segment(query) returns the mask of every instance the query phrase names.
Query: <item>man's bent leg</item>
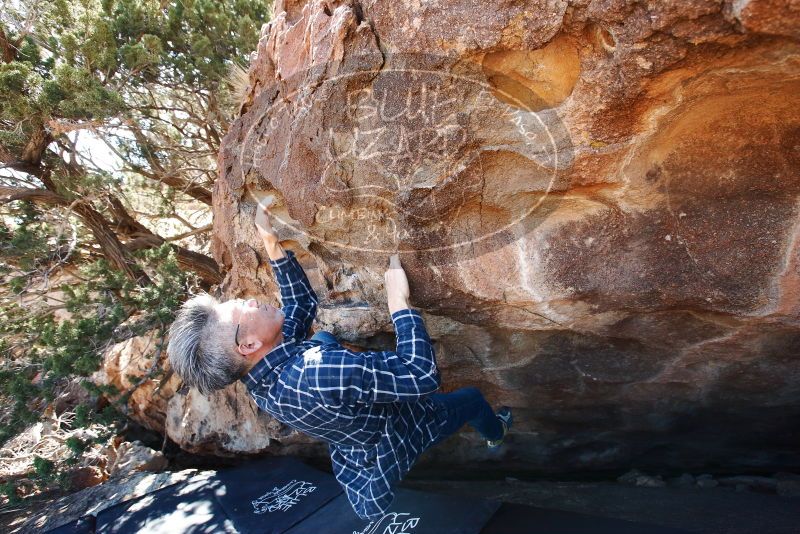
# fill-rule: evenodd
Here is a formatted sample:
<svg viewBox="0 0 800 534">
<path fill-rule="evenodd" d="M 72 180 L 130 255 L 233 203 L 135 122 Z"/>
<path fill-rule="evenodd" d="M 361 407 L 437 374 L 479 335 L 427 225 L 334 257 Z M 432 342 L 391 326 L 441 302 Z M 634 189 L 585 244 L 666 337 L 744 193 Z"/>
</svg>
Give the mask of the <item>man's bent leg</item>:
<svg viewBox="0 0 800 534">
<path fill-rule="evenodd" d="M 447 394 L 436 393 L 429 396 L 433 401 L 444 406 L 447 411 L 447 422 L 440 436 L 434 444 L 438 443 L 459 430 L 467 422 L 487 440 L 497 440 L 501 438 L 504 432 L 502 424 L 495 414 L 494 411 L 477 388 L 473 387 L 466 387 Z"/>
<path fill-rule="evenodd" d="M 338 343 L 337 339 L 330 332 L 324 331 L 318 331 L 311 336 L 310 340 L 320 340 L 323 344 L 332 343 Z"/>
</svg>

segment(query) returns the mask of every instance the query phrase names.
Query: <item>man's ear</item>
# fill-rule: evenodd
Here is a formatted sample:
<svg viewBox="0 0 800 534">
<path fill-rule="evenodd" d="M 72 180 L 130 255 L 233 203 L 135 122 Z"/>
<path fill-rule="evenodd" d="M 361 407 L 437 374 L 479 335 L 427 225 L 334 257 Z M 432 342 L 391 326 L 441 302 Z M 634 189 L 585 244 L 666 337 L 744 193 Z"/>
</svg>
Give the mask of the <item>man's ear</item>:
<svg viewBox="0 0 800 534">
<path fill-rule="evenodd" d="M 247 343 L 242 343 L 238 346 L 238 350 L 241 355 L 247 356 L 259 350 L 262 346 L 262 342 L 258 340 L 254 340 Z"/>
</svg>

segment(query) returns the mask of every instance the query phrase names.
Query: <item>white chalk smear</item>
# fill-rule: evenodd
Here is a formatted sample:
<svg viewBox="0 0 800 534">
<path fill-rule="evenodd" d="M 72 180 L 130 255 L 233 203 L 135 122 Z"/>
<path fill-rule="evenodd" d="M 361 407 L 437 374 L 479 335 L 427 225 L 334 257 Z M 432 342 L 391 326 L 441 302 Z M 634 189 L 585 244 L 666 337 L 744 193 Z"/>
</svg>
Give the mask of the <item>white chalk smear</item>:
<svg viewBox="0 0 800 534">
<path fill-rule="evenodd" d="M 269 208 L 273 206 L 276 201 L 276 197 L 274 194 L 270 193 L 263 195 L 260 199 L 256 192 L 248 188 L 248 191 L 253 199 L 260 207 L 265 208 Z"/>
</svg>

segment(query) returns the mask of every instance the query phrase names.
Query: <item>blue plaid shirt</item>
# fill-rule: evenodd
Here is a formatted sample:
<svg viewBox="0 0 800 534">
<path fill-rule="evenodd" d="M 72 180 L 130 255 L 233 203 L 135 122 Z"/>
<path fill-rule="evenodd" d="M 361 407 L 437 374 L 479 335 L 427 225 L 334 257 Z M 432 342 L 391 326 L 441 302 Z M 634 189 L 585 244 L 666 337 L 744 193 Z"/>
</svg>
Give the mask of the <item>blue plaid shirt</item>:
<svg viewBox="0 0 800 534">
<path fill-rule="evenodd" d="M 257 405 L 273 417 L 299 431 L 328 442 L 334 473 L 358 516 L 366 520 L 377 520 L 386 513 L 394 497 L 392 485 L 409 471 L 420 454 L 436 440 L 445 422 L 445 413 L 426 396 L 439 388 L 440 380 L 433 347 L 420 313 L 410 309 L 396 311 L 391 315 L 397 338 L 397 351 L 353 352 L 337 344 L 304 339 L 317 310 L 317 297 L 293 252 L 287 249 L 285 258 L 269 261 L 279 285 L 285 318 L 283 328 L 284 341 L 273 349 L 242 378 Z"/>
</svg>

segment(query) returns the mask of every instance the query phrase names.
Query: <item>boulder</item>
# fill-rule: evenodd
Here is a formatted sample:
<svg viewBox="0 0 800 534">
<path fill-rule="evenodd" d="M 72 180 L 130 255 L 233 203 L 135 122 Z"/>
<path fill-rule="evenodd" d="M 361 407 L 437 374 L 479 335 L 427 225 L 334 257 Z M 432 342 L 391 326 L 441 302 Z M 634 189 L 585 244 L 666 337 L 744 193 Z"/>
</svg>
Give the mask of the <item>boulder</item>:
<svg viewBox="0 0 800 534">
<path fill-rule="evenodd" d="M 180 378 L 171 371 L 165 350 L 167 338 L 160 338 L 156 332 L 134 337 L 112 346 L 105 353 L 102 366 L 91 378 L 96 384 L 114 386 L 117 392 L 111 399 L 119 399 L 123 395 L 129 395 L 125 408 L 129 417 L 146 428 L 164 434 L 186 451 L 194 453 L 227 456 L 265 452 L 280 454 L 298 454 L 315 457 L 325 455 L 325 446 L 291 429 L 259 411 L 242 384 L 232 385 L 207 397 L 192 389 L 182 388 Z"/>
<path fill-rule="evenodd" d="M 182 448 L 196 454 L 209 454 L 229 457 L 266 451 L 278 454 L 297 454 L 308 456 L 323 456 L 326 446 L 290 428 L 259 410 L 248 394 L 243 383 L 238 383 L 205 397 L 193 388 L 178 392 L 169 400 L 166 416 L 166 434 Z"/>
<path fill-rule="evenodd" d="M 621 483 L 633 485 L 641 487 L 660 487 L 667 486 L 661 475 L 652 476 L 643 473 L 638 470 L 634 469 L 617 478 L 617 481 Z"/>
<path fill-rule="evenodd" d="M 82 466 L 72 470 L 69 474 L 70 486 L 70 490 L 80 490 L 98 485 L 106 481 L 108 477 L 104 470 L 97 466 Z"/>
<path fill-rule="evenodd" d="M 777 484 L 776 490 L 779 495 L 786 497 L 800 497 L 800 480 L 779 480 Z"/>
<path fill-rule="evenodd" d="M 256 297 L 278 304 L 278 293 L 252 220 L 258 195 L 275 194 L 275 225 L 286 247 L 295 250 L 321 300 L 316 326 L 366 348 L 393 348 L 383 282 L 387 256 L 398 251 L 410 281 L 413 306 L 421 310 L 435 345 L 445 391 L 468 385 L 479 386 L 491 403 L 515 408 L 515 427 L 507 440 L 506 459 L 489 458 L 471 431 L 432 450 L 425 460 L 441 464 L 554 470 L 619 469 L 639 465 L 699 470 L 712 465 L 729 469 L 793 469 L 800 466 L 800 223 L 800 16 L 793 2 L 680 0 L 669 2 L 507 0 L 487 7 L 460 0 L 409 3 L 384 0 L 279 0 L 251 58 L 247 95 L 221 146 L 213 198 L 214 224 L 213 254 L 224 271 L 223 297 Z M 255 411 L 239 384 L 206 400 L 190 393 L 169 400 L 168 434 L 188 449 L 222 453 L 313 449 Z"/>
<path fill-rule="evenodd" d="M 719 485 L 719 481 L 712 479 L 708 478 L 710 479 L 698 479 L 696 483 L 698 487 L 705 488 L 711 488 L 715 487 Z"/>
<path fill-rule="evenodd" d="M 130 442 L 124 441 L 115 446 L 114 444 L 110 445 L 105 452 L 108 459 L 106 468 L 110 477 L 117 477 L 126 476 L 134 472 L 148 471 L 151 472 L 158 472 L 164 470 L 168 464 L 166 457 L 160 452 L 145 446 L 139 441 Z"/>
<path fill-rule="evenodd" d="M 113 386 L 118 393 L 110 396 L 113 400 L 128 394 L 127 415 L 144 427 L 161 433 L 165 433 L 165 420 L 168 404 L 180 382 L 179 378 L 170 372 L 166 351 L 167 337 L 161 338 L 154 330 L 144 335 L 133 337 L 115 345 L 106 350 L 101 368 L 90 378 L 98 385 Z"/>
</svg>

